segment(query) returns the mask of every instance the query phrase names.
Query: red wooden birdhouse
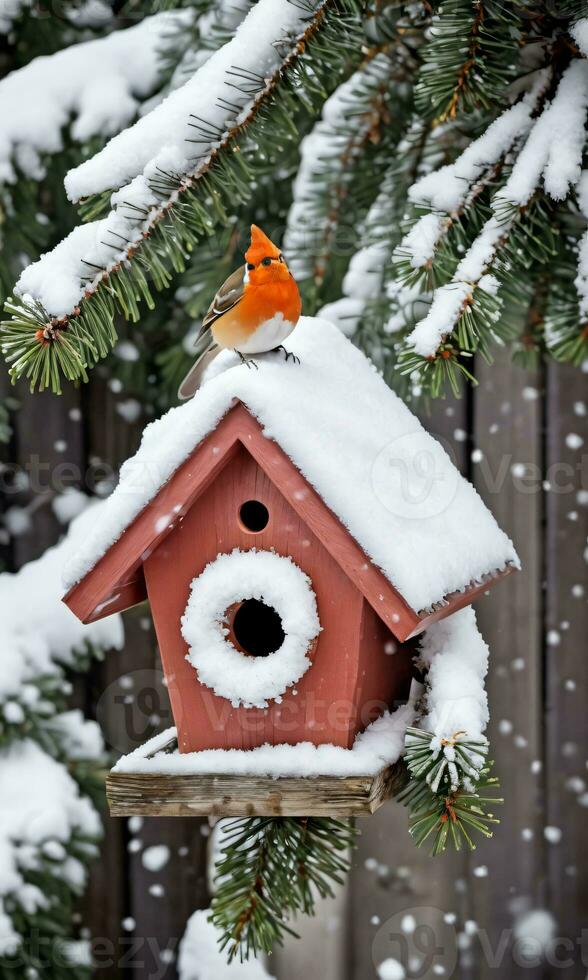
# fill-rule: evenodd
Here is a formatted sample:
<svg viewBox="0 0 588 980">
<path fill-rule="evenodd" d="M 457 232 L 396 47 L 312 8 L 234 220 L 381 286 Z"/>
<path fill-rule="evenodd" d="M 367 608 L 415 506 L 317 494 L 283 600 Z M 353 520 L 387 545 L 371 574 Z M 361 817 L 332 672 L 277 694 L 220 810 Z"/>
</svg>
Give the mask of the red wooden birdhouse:
<svg viewBox="0 0 588 980">
<path fill-rule="evenodd" d="M 123 467 L 119 486 L 106 506 L 104 519 L 67 571 L 70 587 L 64 601 L 82 621 L 89 622 L 148 599 L 150 603 L 172 706 L 180 754 L 216 749 L 252 750 L 264 745 L 330 744 L 348 750 L 371 721 L 407 700 L 411 677 L 411 638 L 472 600 L 516 561 L 515 551 L 471 486 L 460 476 L 446 454 L 347 339 L 329 323 L 302 318 L 291 343 L 302 364 L 286 363 L 278 354 L 260 358 L 258 371 L 235 365 L 229 353 L 218 359 L 219 369 L 192 400 L 147 428 L 138 454 Z"/>
</svg>

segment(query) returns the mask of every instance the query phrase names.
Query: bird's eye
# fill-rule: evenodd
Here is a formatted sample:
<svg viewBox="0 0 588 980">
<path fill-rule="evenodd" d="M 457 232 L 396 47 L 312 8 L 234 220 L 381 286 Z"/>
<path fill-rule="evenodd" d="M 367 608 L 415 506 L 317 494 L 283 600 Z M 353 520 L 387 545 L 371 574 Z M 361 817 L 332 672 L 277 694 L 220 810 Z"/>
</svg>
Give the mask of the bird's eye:
<svg viewBox="0 0 588 980">
<path fill-rule="evenodd" d="M 265 257 L 262 261 L 262 265 L 268 267 L 266 266 L 270 266 L 272 261 L 271 257 Z"/>
<path fill-rule="evenodd" d="M 247 263 L 247 270 L 250 271 L 254 270 L 255 269 L 255 265 L 252 263 Z"/>
</svg>

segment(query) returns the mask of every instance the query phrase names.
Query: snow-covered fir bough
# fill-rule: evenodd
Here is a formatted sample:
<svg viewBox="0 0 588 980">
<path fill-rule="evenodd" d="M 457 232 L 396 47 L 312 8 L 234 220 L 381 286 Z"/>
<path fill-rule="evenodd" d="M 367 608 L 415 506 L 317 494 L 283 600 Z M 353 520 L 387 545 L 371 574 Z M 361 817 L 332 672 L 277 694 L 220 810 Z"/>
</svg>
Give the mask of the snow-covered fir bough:
<svg viewBox="0 0 588 980">
<path fill-rule="evenodd" d="M 60 601 L 62 564 L 97 518 L 101 504 L 94 504 L 74 520 L 64 540 L 15 574 L 0 574 L 0 595 L 3 666 L 0 687 L 0 977 L 89 977 L 91 959 L 89 943 L 75 938 L 72 919 L 74 903 L 86 884 L 87 865 L 99 855 L 98 846 L 102 833 L 101 822 L 93 801 L 100 799 L 99 787 L 91 773 L 103 763 L 105 749 L 97 722 L 86 720 L 80 710 L 66 710 L 72 687 L 65 671 L 87 670 L 93 657 L 124 644 L 121 618 L 116 616 L 92 625 L 82 626 Z"/>
<path fill-rule="evenodd" d="M 115 345 L 120 316 L 143 322 L 139 340 L 141 370 L 121 367 L 140 386 L 146 359 L 161 380 L 160 400 L 185 369 L 184 324 L 200 314 L 219 265 L 229 268 L 240 246 L 237 230 L 251 217 L 288 229 L 285 238 L 310 313 L 325 306 L 407 395 L 441 394 L 449 384 L 458 391 L 460 376 L 475 378 L 475 353 L 491 359 L 493 343 L 509 343 L 518 357 L 551 356 L 579 364 L 586 354 L 586 307 L 584 155 L 588 93 L 586 26 L 580 0 L 551 4 L 450 0 L 444 5 L 350 0 L 310 0 L 229 4 L 200 1 L 120 31 L 112 21 L 100 21 L 100 34 L 76 59 L 75 45 L 53 54 L 52 111 L 12 121 L 1 155 L 11 218 L 3 235 L 13 234 L 32 195 L 19 191 L 61 163 L 67 194 L 84 220 L 60 243 L 58 227 L 39 242 L 56 246 L 37 262 L 38 241 L 12 251 L 33 261 L 19 278 L 1 342 L 14 377 L 26 376 L 33 386 L 60 389 L 63 379 L 79 380 Z M 0 82 L 0 102 L 36 88 L 44 65 L 33 62 Z M 121 49 L 126 69 L 105 88 L 103 63 Z M 147 44 L 146 64 L 136 73 L 132 61 L 144 32 Z M 84 79 L 73 97 L 63 80 L 74 72 Z M 62 122 L 71 116 L 71 147 L 63 147 Z M 73 162 L 110 136 L 110 142 L 75 166 Z M 140 119 L 128 126 L 143 99 Z"/>
</svg>

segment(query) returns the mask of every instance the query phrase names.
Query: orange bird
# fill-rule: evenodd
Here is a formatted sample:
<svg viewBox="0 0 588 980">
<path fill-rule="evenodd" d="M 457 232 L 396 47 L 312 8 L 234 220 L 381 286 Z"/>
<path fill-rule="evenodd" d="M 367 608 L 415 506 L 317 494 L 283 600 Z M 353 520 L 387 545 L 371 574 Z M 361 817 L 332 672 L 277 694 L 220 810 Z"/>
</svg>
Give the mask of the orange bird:
<svg viewBox="0 0 588 980">
<path fill-rule="evenodd" d="M 222 349 L 234 349 L 248 366 L 257 366 L 249 355 L 275 350 L 283 350 L 287 361 L 291 356 L 297 362 L 295 355 L 285 350 L 282 342 L 293 332 L 301 312 L 301 299 L 297 285 L 280 250 L 256 225 L 251 225 L 251 243 L 245 255 L 245 264 L 232 273 L 217 292 L 204 319 L 195 344 L 197 359 L 180 386 L 177 396 L 183 400 L 192 397 L 199 388 L 204 371 Z"/>
</svg>

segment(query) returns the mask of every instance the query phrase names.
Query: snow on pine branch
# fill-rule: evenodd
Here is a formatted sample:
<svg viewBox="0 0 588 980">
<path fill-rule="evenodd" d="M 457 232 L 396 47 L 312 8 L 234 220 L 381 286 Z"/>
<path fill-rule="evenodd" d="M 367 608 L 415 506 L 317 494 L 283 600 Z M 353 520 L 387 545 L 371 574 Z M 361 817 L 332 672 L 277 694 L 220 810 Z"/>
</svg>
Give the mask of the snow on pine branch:
<svg viewBox="0 0 588 980">
<path fill-rule="evenodd" d="M 576 22 L 572 27 L 570 32 L 574 40 L 575 40 L 583 55 L 588 57 L 588 18 L 584 18 Z"/>
<path fill-rule="evenodd" d="M 32 929 L 54 935 L 47 923 L 55 917 L 55 892 L 66 920 L 69 903 L 84 889 L 87 863 L 98 855 L 96 844 L 102 834 L 99 816 L 68 770 L 68 763 L 95 761 L 103 757 L 104 746 L 99 726 L 76 710 L 57 713 L 57 706 L 70 687 L 64 676 L 63 666 L 77 666 L 77 656 L 89 645 L 103 649 L 122 646 L 122 622 L 118 616 L 84 627 L 62 602 L 62 568 L 72 548 L 76 549 L 100 514 L 102 503 L 92 504 L 74 520 L 64 540 L 14 574 L 0 574 L 0 644 L 3 652 L 0 680 L 0 958 L 17 954 Z M 75 966 L 72 956 L 82 951 L 79 944 L 70 943 L 57 932 L 63 968 Z"/>
<path fill-rule="evenodd" d="M 426 672 L 423 715 L 417 725 L 406 730 L 406 760 L 414 781 L 424 779 L 434 794 L 457 790 L 462 785 L 473 792 L 487 763 L 488 741 L 483 734 L 489 718 L 484 681 L 487 670 L 489 651 L 477 628 L 474 611 L 469 607 L 433 625 L 423 635 L 419 652 L 420 664 Z"/>
<path fill-rule="evenodd" d="M 488 168 L 497 163 L 521 136 L 527 133 L 531 125 L 531 114 L 532 106 L 523 100 L 505 111 L 488 128 L 480 137 L 472 142 L 453 164 L 442 167 L 418 180 L 409 190 L 409 198 L 413 203 L 430 207 L 435 210 L 450 214 L 457 211 L 463 204 L 472 186 Z"/>
<path fill-rule="evenodd" d="M 177 63 L 170 82 L 170 89 L 177 89 L 204 64 L 218 48 L 228 40 L 254 4 L 255 0 L 209 0 L 208 7 L 196 20 L 195 31 L 188 33 L 180 29 L 170 36 L 168 48 L 171 55 Z M 181 55 L 177 60 L 178 49 Z"/>
<path fill-rule="evenodd" d="M 386 91 L 393 63 L 388 55 L 381 52 L 363 65 L 348 79 L 342 83 L 324 104 L 322 117 L 301 144 L 301 162 L 293 187 L 293 201 L 289 211 L 283 246 L 294 275 L 300 281 L 312 278 L 317 272 L 317 264 L 323 265 L 327 262 L 330 239 L 337 221 L 337 216 L 345 201 L 344 189 L 353 170 L 354 161 L 377 124 L 379 117 L 378 105 Z"/>
<path fill-rule="evenodd" d="M 159 153 L 164 149 L 166 165 L 173 158 L 178 173 L 187 174 L 193 170 L 195 160 L 201 163 L 206 152 L 198 142 L 198 155 L 194 157 L 191 148 L 199 129 L 193 125 L 195 119 L 205 120 L 205 127 L 211 134 L 208 150 L 218 147 L 223 137 L 236 121 L 225 101 L 240 97 L 233 84 L 249 74 L 251 87 L 258 80 L 254 96 L 242 103 L 241 108 L 245 115 L 259 94 L 260 87 L 281 64 L 280 42 L 302 31 L 311 13 L 324 5 L 324 0 L 309 0 L 308 8 L 288 0 L 260 0 L 238 27 L 233 39 L 212 55 L 184 85 L 169 95 L 167 99 L 128 129 L 118 134 L 96 155 L 68 173 L 65 179 L 66 191 L 70 200 L 75 201 L 106 190 L 119 188 L 158 163 Z"/>
<path fill-rule="evenodd" d="M 77 28 L 87 27 L 92 28 L 102 27 L 112 21 L 113 13 L 111 5 L 105 0 L 84 0 L 78 6 L 72 3 L 60 4 L 59 15 Z M 35 8 L 34 0 L 2 0 L 0 7 L 0 35 L 9 34 L 17 20 L 27 11 Z"/>
<path fill-rule="evenodd" d="M 438 738 L 451 738 L 458 730 L 475 739 L 483 735 L 489 719 L 487 697 L 484 680 L 487 673 L 489 650 L 477 626 L 475 612 L 470 606 L 432 625 L 423 635 L 419 650 L 419 657 L 427 671 L 426 715 L 420 726 Z"/>
<path fill-rule="evenodd" d="M 537 73 L 530 90 L 522 100 L 502 113 L 478 139 L 474 139 L 454 163 L 442 167 L 420 178 L 409 190 L 409 200 L 419 208 L 431 208 L 430 212 L 419 218 L 403 239 L 395 253 L 397 258 L 408 261 L 412 269 L 420 269 L 432 261 L 439 241 L 452 225 L 453 221 L 468 203 L 482 188 L 491 176 L 494 169 L 510 150 L 527 135 L 532 125 L 532 113 L 551 76 L 547 69 Z"/>
<path fill-rule="evenodd" d="M 26 938 L 22 931 L 29 925 L 39 928 L 34 918 L 53 915 L 51 897 L 45 894 L 35 882 L 39 874 L 48 875 L 75 895 L 82 891 L 86 878 L 86 862 L 97 856 L 96 841 L 102 836 L 99 816 L 88 799 L 81 796 L 79 788 L 65 766 L 51 757 L 35 742 L 27 739 L 15 743 L 0 751 L 0 915 L 0 957 L 15 955 Z"/>
<path fill-rule="evenodd" d="M 107 217 L 78 227 L 62 242 L 23 272 L 14 290 L 28 306 L 38 303 L 53 317 L 63 317 L 75 312 L 83 297 L 88 297 L 112 269 L 128 260 L 139 243 L 178 200 L 182 192 L 205 174 L 216 155 L 239 131 L 241 126 L 277 83 L 286 58 L 300 51 L 300 44 L 312 19 L 308 16 L 312 9 L 315 23 L 329 0 L 309 0 L 309 6 L 284 0 L 259 0 L 238 28 L 233 39 L 212 55 L 190 80 L 129 129 L 115 137 L 100 153 L 67 176 L 68 193 L 75 198 L 130 180 L 112 196 L 113 209 Z M 176 189 L 159 194 L 159 182 L 166 173 L 178 181 Z M 227 105 L 239 99 L 236 109 Z M 289 54 L 283 54 L 287 43 Z"/>
<path fill-rule="evenodd" d="M 0 10 L 0 34 L 8 34 L 14 22 L 23 12 L 31 7 L 33 0 L 3 0 Z"/>
<path fill-rule="evenodd" d="M 389 244 L 391 185 L 393 178 L 389 174 L 384 180 L 382 188 L 370 208 L 364 220 L 359 249 L 352 256 L 342 284 L 342 297 L 324 306 L 318 315 L 335 323 L 346 336 L 352 336 L 355 332 L 370 300 L 379 295 L 383 289 L 385 269 L 390 257 L 391 248 Z"/>
<path fill-rule="evenodd" d="M 125 127 L 137 112 L 139 101 L 152 93 L 161 75 L 160 48 L 167 34 L 178 22 L 187 24 L 191 16 L 190 10 L 157 14 L 128 29 L 114 32 L 105 37 L 73 45 L 50 56 L 39 57 L 0 80 L 0 182 L 16 182 L 18 169 L 28 176 L 40 179 L 44 173 L 43 155 L 59 152 L 63 147 L 63 132 L 69 126 L 72 139 L 82 142 L 96 135 L 109 135 Z"/>
<path fill-rule="evenodd" d="M 498 281 L 494 276 L 484 273 L 495 257 L 499 243 L 503 241 L 507 233 L 504 225 L 495 217 L 491 217 L 487 222 L 459 264 L 451 281 L 441 286 L 434 292 L 432 302 L 426 315 L 416 326 L 407 339 L 407 345 L 423 357 L 433 356 L 444 338 L 451 330 L 465 307 L 473 301 L 474 287 L 494 297 L 498 288 Z"/>
<path fill-rule="evenodd" d="M 578 59 L 566 69 L 552 101 L 545 108 L 530 130 L 527 140 L 517 157 L 506 183 L 497 191 L 492 202 L 493 213 L 460 261 L 450 281 L 442 285 L 435 291 L 428 313 L 407 337 L 407 346 L 423 357 L 434 356 L 444 338 L 451 333 L 464 310 L 473 303 L 476 289 L 496 296 L 499 284 L 491 271 L 501 247 L 507 241 L 511 228 L 538 189 L 542 177 L 546 193 L 555 200 L 563 200 L 580 176 L 583 149 L 586 137 L 586 118 L 588 110 L 588 62 Z M 411 247 L 416 262 L 428 248 L 431 252 L 430 241 L 419 245 L 420 253 L 412 240 Z M 495 320 L 500 316 L 498 309 L 488 317 Z M 428 177 L 431 199 L 431 181 Z"/>
<path fill-rule="evenodd" d="M 546 192 L 555 200 L 563 200 L 580 175 L 583 148 L 586 140 L 586 117 L 588 109 L 588 61 L 576 60 L 568 67 L 563 75 L 554 98 L 544 110 L 532 129 L 525 145 L 519 155 L 506 184 L 497 195 L 509 203 L 525 206 L 536 190 L 542 175 Z"/>
<path fill-rule="evenodd" d="M 59 544 L 49 549 L 38 559 L 27 564 L 17 573 L 0 574 L 0 646 L 2 650 L 2 669 L 0 673 L 0 732 L 15 730 L 32 716 L 46 719 L 55 714 L 55 705 L 42 696 L 42 688 L 62 687 L 64 683 L 62 666 L 75 666 L 77 654 L 82 654 L 90 647 L 98 650 L 121 649 L 123 644 L 122 618 L 118 615 L 84 626 L 62 602 L 62 569 L 99 518 L 103 502 L 91 505 L 72 522 L 67 534 Z"/>
</svg>

